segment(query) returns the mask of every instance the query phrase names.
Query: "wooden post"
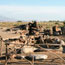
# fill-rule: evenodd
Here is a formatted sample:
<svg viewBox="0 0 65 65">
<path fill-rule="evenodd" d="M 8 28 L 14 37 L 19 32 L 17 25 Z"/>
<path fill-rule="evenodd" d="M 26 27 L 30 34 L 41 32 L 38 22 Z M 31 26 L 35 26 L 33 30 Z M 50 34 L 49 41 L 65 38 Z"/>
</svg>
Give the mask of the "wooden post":
<svg viewBox="0 0 65 65">
<path fill-rule="evenodd" d="M 47 48 L 49 48 L 48 42 L 47 44 L 46 42 Z"/>
<path fill-rule="evenodd" d="M 0 37 L 0 56 L 2 56 L 2 41 L 3 43 L 2 37 Z"/>
<path fill-rule="evenodd" d="M 8 55 L 7 46 L 7 42 L 6 44 L 6 56 L 5 65 L 7 65 L 7 59 L 8 61 L 7 57 Z"/>
<path fill-rule="evenodd" d="M 2 48 L 1 50 L 2 45 L 2 41 L 0 39 L 0 57 L 2 53 Z"/>
<path fill-rule="evenodd" d="M 33 55 L 32 61 L 32 65 L 34 65 L 34 57 Z"/>
</svg>

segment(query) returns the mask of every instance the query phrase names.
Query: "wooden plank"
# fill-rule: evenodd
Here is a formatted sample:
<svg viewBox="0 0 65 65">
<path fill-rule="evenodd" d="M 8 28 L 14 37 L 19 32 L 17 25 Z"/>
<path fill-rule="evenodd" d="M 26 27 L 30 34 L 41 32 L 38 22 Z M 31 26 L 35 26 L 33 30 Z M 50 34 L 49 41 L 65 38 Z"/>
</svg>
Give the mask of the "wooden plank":
<svg viewBox="0 0 65 65">
<path fill-rule="evenodd" d="M 47 43 L 49 46 L 60 46 L 60 44 L 57 44 Z M 37 45 L 47 45 L 45 44 L 34 44 Z M 65 45 L 61 45 L 64 46 L 65 46 Z"/>
</svg>

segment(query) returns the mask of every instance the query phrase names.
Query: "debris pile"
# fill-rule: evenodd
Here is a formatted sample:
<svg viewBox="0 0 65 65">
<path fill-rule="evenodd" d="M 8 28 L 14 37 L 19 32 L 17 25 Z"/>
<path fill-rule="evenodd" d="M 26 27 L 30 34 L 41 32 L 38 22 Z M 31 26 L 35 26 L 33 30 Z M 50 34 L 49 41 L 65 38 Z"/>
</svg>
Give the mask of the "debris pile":
<svg viewBox="0 0 65 65">
<path fill-rule="evenodd" d="M 41 30 L 36 21 L 32 22 L 26 25 L 22 25 L 12 29 L 12 31 L 15 30 L 16 32 L 19 27 L 20 29 L 19 28 L 20 37 L 18 38 L 10 39 L 2 41 L 5 43 L 6 47 L 5 49 L 7 50 L 2 54 L 0 53 L 0 55 L 5 55 L 7 57 L 6 60 L 7 62 L 7 58 L 10 57 L 10 59 L 15 58 L 29 58 L 27 59 L 32 58 L 32 59 L 35 58 L 33 59 L 38 60 L 43 59 L 41 60 L 46 59 L 48 59 L 48 55 L 47 55 L 42 52 L 48 52 L 48 54 L 50 50 L 51 51 L 55 53 L 56 52 L 57 52 L 61 53 L 59 52 L 63 53 L 63 46 L 65 46 L 65 42 L 62 40 L 58 38 L 51 38 L 50 34 L 51 36 L 51 34 L 50 30 L 46 30 L 46 29 Z M 53 29 L 53 35 L 61 35 L 62 33 L 60 29 L 58 28 L 56 27 L 58 26 L 54 26 Z M 1 41 L 0 46 L 2 42 L 1 43 L 2 38 L 0 36 L 0 43 Z M 7 31 L 11 30 L 9 29 L 5 30 Z M 0 47 L 0 51 L 1 51 L 1 45 Z M 38 54 L 41 53 L 43 54 Z"/>
</svg>

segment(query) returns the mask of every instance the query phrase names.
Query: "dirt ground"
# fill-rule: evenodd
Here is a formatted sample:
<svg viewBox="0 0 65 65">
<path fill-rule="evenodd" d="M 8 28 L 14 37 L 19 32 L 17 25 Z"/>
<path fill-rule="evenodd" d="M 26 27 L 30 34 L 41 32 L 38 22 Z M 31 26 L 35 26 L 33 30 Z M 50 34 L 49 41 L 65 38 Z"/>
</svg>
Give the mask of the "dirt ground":
<svg viewBox="0 0 65 65">
<path fill-rule="evenodd" d="M 20 36 L 20 34 L 14 34 L 15 32 L 14 31 L 10 32 L 11 31 L 7 32 L 6 31 L 5 32 L 6 28 L 2 28 L 4 29 L 0 29 L 0 36 L 2 36 L 3 40 L 5 40 L 11 38 L 19 38 Z"/>
<path fill-rule="evenodd" d="M 58 57 L 51 53 L 45 53 L 48 54 L 49 58 L 46 60 L 41 61 L 44 63 L 35 63 L 35 64 L 36 65 L 65 65 L 65 57 L 65 53 L 60 54 L 56 54 L 59 55 L 61 58 Z M 4 29 L 0 29 L 0 37 L 1 35 L 4 40 L 5 40 L 9 38 L 19 38 L 20 36 L 20 34 L 14 34 L 14 32 L 6 32 Z M 23 61 L 19 62 L 15 63 L 16 62 L 12 63 L 8 63 L 8 65 L 31 65 L 31 64 L 27 62 L 28 61 L 22 62 Z M 59 36 L 51 36 L 52 38 L 56 38 L 57 37 L 65 41 L 65 36 L 63 35 Z M 5 64 L 0 64 L 0 65 L 4 65 Z M 63 62 L 62 58 L 64 59 L 64 60 Z M 38 61 L 37 60 L 37 62 L 38 62 Z M 32 65 L 35 65 L 33 64 Z"/>
<path fill-rule="evenodd" d="M 0 37 L 1 35 L 4 40 L 11 38 L 19 38 L 20 36 L 20 34 L 15 34 L 15 31 L 11 31 L 7 32 L 5 31 L 6 29 L 6 27 L 5 27 L 1 29 L 0 27 Z M 58 36 L 49 36 L 52 38 L 59 38 L 65 41 L 65 35 L 62 35 Z"/>
<path fill-rule="evenodd" d="M 40 60 L 40 61 L 34 61 L 34 64 L 33 63 L 32 64 L 26 60 L 18 60 L 18 62 L 16 62 L 16 60 L 12 60 L 12 61 L 8 62 L 8 65 L 65 65 L 65 54 L 56 54 L 62 57 L 62 58 L 59 57 L 58 56 L 56 56 L 54 54 L 50 54 L 50 53 L 44 53 L 44 54 L 47 54 L 49 56 L 48 59 L 45 60 Z M 4 64 L 0 64 L 0 65 L 4 65 Z M 62 59 L 62 58 L 64 58 Z M 64 59 L 64 60 L 63 59 Z"/>
</svg>

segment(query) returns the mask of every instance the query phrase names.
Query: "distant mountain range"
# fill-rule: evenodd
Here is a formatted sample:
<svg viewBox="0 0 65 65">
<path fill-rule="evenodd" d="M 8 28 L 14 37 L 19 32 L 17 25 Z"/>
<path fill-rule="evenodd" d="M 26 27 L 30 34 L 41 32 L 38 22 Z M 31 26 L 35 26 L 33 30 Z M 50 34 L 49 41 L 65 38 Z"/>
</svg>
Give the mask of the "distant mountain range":
<svg viewBox="0 0 65 65">
<path fill-rule="evenodd" d="M 0 16 L 0 20 L 1 22 L 8 21 L 17 21 L 14 19 L 3 16 Z"/>
</svg>

